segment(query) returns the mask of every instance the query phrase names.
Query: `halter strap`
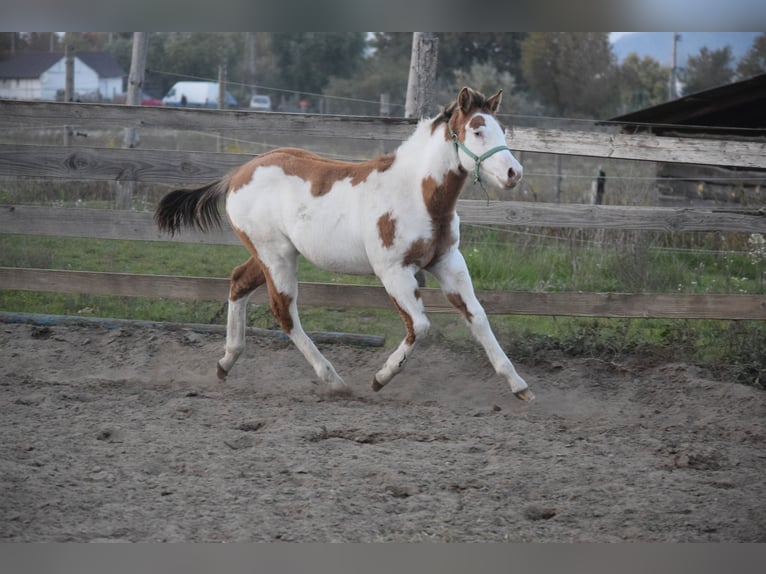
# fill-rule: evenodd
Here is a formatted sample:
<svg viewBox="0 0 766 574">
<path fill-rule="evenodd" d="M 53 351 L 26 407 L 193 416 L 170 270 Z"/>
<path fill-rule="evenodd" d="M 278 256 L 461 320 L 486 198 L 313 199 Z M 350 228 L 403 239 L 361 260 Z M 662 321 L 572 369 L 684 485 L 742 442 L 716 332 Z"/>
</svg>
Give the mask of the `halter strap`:
<svg viewBox="0 0 766 574">
<path fill-rule="evenodd" d="M 511 151 L 509 147 L 505 145 L 497 146 L 478 156 L 469 149 L 463 142 L 459 140 L 456 134 L 449 123 L 447 123 L 451 139 L 455 145 L 456 150 L 459 148 L 463 150 L 469 157 L 475 161 L 475 165 L 473 183 L 478 183 L 489 199 L 489 195 L 480 176 L 480 167 L 482 162 L 491 156 L 498 152 L 506 150 Z"/>
</svg>

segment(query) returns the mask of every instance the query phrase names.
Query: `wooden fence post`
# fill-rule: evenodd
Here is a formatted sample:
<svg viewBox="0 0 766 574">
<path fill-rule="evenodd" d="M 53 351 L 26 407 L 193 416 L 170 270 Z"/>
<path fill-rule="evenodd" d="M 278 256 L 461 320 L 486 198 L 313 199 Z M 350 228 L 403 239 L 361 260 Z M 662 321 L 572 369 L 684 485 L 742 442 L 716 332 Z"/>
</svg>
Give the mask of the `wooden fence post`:
<svg viewBox="0 0 766 574">
<path fill-rule="evenodd" d="M 596 180 L 594 182 L 595 187 L 594 202 L 597 206 L 603 204 L 603 200 L 605 192 L 606 179 L 606 175 L 601 166 L 599 166 Z"/>
<path fill-rule="evenodd" d="M 405 106 L 405 117 L 413 117 L 422 118 L 428 113 L 431 106 L 433 86 L 435 78 L 438 58 L 438 38 L 433 32 L 414 32 L 413 36 L 410 66 Z M 423 271 L 417 271 L 416 276 L 419 287 L 425 287 L 426 279 Z"/>
<path fill-rule="evenodd" d="M 148 32 L 134 32 L 131 60 L 131 65 L 128 82 L 128 88 L 126 104 L 136 106 L 141 104 L 148 44 Z M 131 209 L 136 185 L 136 181 L 117 181 L 116 188 L 115 208 L 120 209 Z M 139 136 L 137 128 L 124 128 L 123 148 L 136 148 L 139 142 Z"/>
<path fill-rule="evenodd" d="M 433 87 L 436 72 L 438 53 L 438 38 L 434 32 L 413 32 L 413 39 L 405 109 L 405 117 L 422 117 L 428 113 L 431 107 Z"/>
</svg>

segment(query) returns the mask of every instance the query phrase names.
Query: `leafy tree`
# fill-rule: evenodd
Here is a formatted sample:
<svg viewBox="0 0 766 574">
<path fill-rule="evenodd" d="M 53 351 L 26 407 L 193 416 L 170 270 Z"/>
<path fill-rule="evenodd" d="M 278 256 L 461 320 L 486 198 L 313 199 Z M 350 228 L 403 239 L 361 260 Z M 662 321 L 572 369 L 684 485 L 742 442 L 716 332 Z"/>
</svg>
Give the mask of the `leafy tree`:
<svg viewBox="0 0 766 574">
<path fill-rule="evenodd" d="M 556 114 L 566 116 L 581 115 L 589 117 L 602 117 L 610 115 L 616 107 L 618 98 L 616 77 L 617 73 L 616 58 L 612 52 L 607 33 L 595 32 L 582 33 L 562 32 L 553 33 L 537 32 L 529 34 L 522 44 L 521 59 L 523 76 L 532 91 L 546 107 Z"/>
<path fill-rule="evenodd" d="M 656 60 L 649 56 L 640 57 L 633 52 L 627 56 L 620 67 L 619 74 L 620 80 L 619 84 L 620 88 L 621 112 L 625 113 L 664 102 L 667 98 L 667 87 L 669 79 L 669 68 L 664 68 Z"/>
<path fill-rule="evenodd" d="M 734 73 L 732 66 L 733 59 L 731 47 L 727 46 L 713 51 L 704 46 L 696 56 L 690 56 L 682 77 L 684 81 L 684 93 L 689 94 L 705 90 L 713 87 L 730 83 L 733 79 Z"/>
<path fill-rule="evenodd" d="M 524 32 L 496 33 L 456 32 L 439 34 L 439 73 L 444 77 L 456 70 L 468 71 L 474 64 L 490 64 L 500 73 L 508 73 L 517 80 L 520 89 L 524 89 L 521 68 L 521 44 L 528 34 Z"/>
<path fill-rule="evenodd" d="M 739 63 L 737 67 L 737 75 L 740 79 L 744 79 L 761 74 L 766 73 L 766 32 L 756 37 L 752 46 Z"/>
<path fill-rule="evenodd" d="M 6 59 L 12 56 L 12 46 L 16 54 L 26 52 L 39 52 L 60 51 L 63 49 L 60 37 L 56 32 L 8 32 L 0 34 L 0 58 Z"/>
<path fill-rule="evenodd" d="M 290 32 L 292 33 L 273 33 L 272 38 L 273 55 L 284 86 L 296 91 L 306 93 L 320 93 L 331 77 L 351 77 L 363 60 L 365 40 L 364 33 L 333 32 L 329 33 Z"/>
</svg>

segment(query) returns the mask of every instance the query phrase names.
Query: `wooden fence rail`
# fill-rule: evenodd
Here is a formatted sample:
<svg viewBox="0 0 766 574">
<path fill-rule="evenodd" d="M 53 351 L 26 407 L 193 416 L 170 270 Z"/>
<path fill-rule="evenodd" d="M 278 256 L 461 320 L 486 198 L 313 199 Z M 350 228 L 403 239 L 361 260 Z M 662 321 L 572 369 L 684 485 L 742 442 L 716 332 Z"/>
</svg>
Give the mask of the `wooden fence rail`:
<svg viewBox="0 0 766 574">
<path fill-rule="evenodd" d="M 295 135 L 301 138 L 313 137 L 396 142 L 404 141 L 412 132 L 415 121 L 411 119 L 252 112 L 229 110 L 193 110 L 189 109 L 96 104 L 50 103 L 0 100 L 0 129 L 39 129 L 69 126 L 95 129 L 116 128 L 157 128 L 221 132 L 226 134 Z M 516 151 L 523 151 L 609 158 L 759 168 L 766 168 L 766 142 L 737 141 L 619 134 L 615 128 L 594 132 L 518 127 L 510 131 L 507 137 L 508 145 Z M 0 174 L 5 170 L 0 163 Z"/>
<path fill-rule="evenodd" d="M 130 127 L 268 134 L 392 142 L 403 141 L 412 132 L 414 120 L 156 108 L 87 104 L 0 101 L 0 129 L 57 129 L 66 125 L 97 129 Z M 214 180 L 251 156 L 240 154 L 0 144 L 0 175 L 9 177 L 164 183 L 178 186 Z M 537 203 L 460 200 L 457 207 L 463 223 L 489 225 L 663 231 L 675 232 L 704 231 L 766 233 L 766 213 L 763 209 L 671 208 L 541 204 Z M 485 291 L 478 294 L 489 313 L 585 316 L 747 319 L 766 319 L 766 297 L 750 295 L 721 295 L 500 292 Z M 759 168 L 766 168 L 766 143 L 623 135 L 607 131 L 593 133 L 517 128 L 507 138 L 514 150 L 614 158 Z M 189 232 L 170 238 L 158 234 L 150 213 L 88 209 L 69 209 L 19 205 L 0 206 L 0 233 L 237 245 L 236 237 L 226 230 L 204 234 Z M 0 268 L 0 289 L 12 289 L 122 295 L 225 300 L 228 287 L 228 279 L 159 276 L 34 269 Z M 392 307 L 382 287 L 302 283 L 300 298 L 302 305 Z M 423 300 L 427 310 L 439 312 L 453 309 L 437 289 L 424 289 Z M 265 294 L 260 293 L 253 300 L 263 302 Z"/>
<path fill-rule="evenodd" d="M 462 223 L 469 224 L 534 227 L 596 229 L 680 232 L 705 231 L 760 233 L 766 234 L 766 210 L 736 210 L 693 208 L 658 208 L 650 207 L 538 204 L 522 202 L 489 202 L 477 200 L 459 200 L 457 208 Z M 173 237 L 160 234 L 151 213 L 145 212 L 74 208 L 58 208 L 23 205 L 0 205 L 0 228 L 4 233 L 128 240 L 142 240 L 239 245 L 239 240 L 224 224 L 224 229 L 203 233 L 186 229 Z"/>
<path fill-rule="evenodd" d="M 766 297 L 754 295 L 709 294 L 705 295 L 548 292 L 478 291 L 477 296 L 489 314 L 549 315 L 591 317 L 681 318 L 709 319 L 766 320 Z M 0 267 L 0 288 L 10 289 L 125 296 L 149 296 L 179 299 L 225 301 L 228 295 L 229 279 L 52 270 L 9 268 Z M 299 283 L 299 304 L 308 306 L 353 307 L 393 309 L 384 287 L 317 283 Z M 421 289 L 422 299 L 427 312 L 450 312 L 455 311 L 438 288 Z M 267 291 L 261 288 L 253 296 L 252 303 L 267 304 Z"/>
</svg>

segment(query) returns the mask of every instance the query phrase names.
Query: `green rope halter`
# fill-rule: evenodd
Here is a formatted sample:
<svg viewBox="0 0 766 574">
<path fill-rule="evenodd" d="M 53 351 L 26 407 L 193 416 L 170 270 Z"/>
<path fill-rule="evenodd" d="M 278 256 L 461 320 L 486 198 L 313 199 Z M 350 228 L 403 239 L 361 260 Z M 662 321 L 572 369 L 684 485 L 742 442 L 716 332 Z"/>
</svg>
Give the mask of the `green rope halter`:
<svg viewBox="0 0 766 574">
<path fill-rule="evenodd" d="M 478 183 L 486 195 L 489 201 L 489 195 L 480 175 L 480 167 L 482 162 L 491 156 L 498 152 L 506 150 L 511 151 L 509 147 L 505 145 L 498 146 L 491 149 L 479 156 L 472 152 L 463 142 L 458 139 L 457 135 L 449 124 L 448 125 L 450 136 L 457 150 L 459 148 L 463 150 L 469 157 L 475 161 L 475 165 L 473 183 Z"/>
</svg>

